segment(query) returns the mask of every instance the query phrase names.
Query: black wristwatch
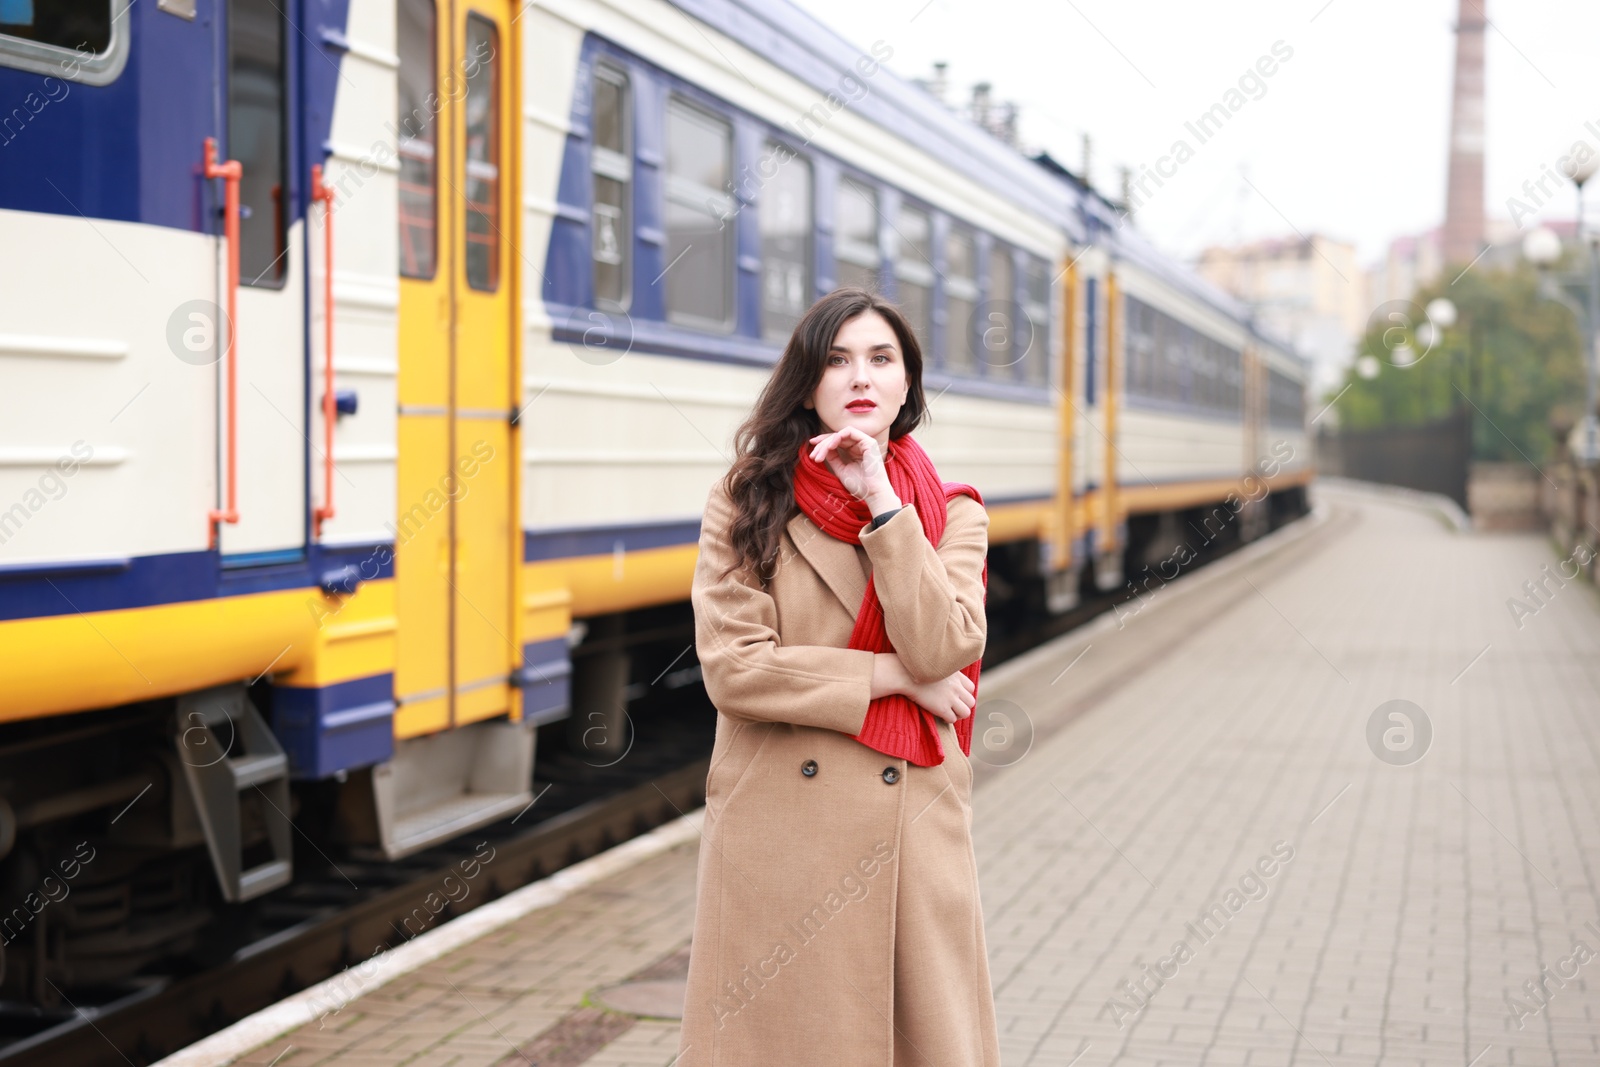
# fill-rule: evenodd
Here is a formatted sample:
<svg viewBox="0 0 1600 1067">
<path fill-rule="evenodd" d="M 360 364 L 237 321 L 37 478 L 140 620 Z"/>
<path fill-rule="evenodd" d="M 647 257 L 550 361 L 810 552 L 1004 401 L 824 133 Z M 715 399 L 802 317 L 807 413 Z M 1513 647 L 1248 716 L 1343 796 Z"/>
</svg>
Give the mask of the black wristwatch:
<svg viewBox="0 0 1600 1067">
<path fill-rule="evenodd" d="M 868 528 L 870 530 L 875 530 L 884 524 L 905 506 L 901 506 L 882 513 L 873 517 Z"/>
</svg>

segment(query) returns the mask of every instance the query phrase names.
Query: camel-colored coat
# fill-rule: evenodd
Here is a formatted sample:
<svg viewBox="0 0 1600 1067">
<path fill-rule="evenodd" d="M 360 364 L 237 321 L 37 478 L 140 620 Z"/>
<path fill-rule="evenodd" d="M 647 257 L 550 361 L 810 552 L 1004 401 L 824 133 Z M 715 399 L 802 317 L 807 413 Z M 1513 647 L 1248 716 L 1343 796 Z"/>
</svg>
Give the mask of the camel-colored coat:
<svg viewBox="0 0 1600 1067">
<path fill-rule="evenodd" d="M 996 1067 L 1000 1060 L 971 832 L 972 770 L 949 725 L 940 727 L 946 761 L 927 768 L 885 755 L 851 739 L 862 727 L 870 697 L 874 653 L 847 647 L 869 574 L 874 574 L 890 640 L 911 675 L 922 682 L 946 677 L 982 656 L 987 633 L 981 572 L 987 549 L 988 513 L 972 497 L 956 496 L 947 505 L 948 525 L 938 550 L 928 542 L 912 504 L 853 546 L 830 537 L 801 513 L 789 522 L 769 592 L 734 574 L 716 578 L 735 559 L 727 535 L 733 507 L 719 484 L 707 500 L 692 591 L 698 654 L 708 695 L 719 711 L 698 869 L 698 900 L 678 1067 L 779 1067 L 783 1065 Z"/>
</svg>

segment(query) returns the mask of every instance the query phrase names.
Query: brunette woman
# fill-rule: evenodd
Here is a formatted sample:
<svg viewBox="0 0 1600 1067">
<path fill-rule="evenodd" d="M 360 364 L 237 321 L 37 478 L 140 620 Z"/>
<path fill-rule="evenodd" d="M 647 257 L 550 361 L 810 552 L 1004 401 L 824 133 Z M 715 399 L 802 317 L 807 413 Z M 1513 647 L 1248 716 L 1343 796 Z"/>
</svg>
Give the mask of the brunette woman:
<svg viewBox="0 0 1600 1067">
<path fill-rule="evenodd" d="M 840 289 L 819 301 L 804 315 L 736 440 L 737 459 L 706 502 L 692 592 L 698 654 L 708 694 L 718 710 L 698 869 L 698 900 L 678 1067 L 914 1065 L 993 1067 L 1000 1061 L 971 832 L 970 743 L 979 664 L 985 645 L 987 513 L 975 488 L 943 482 L 911 434 L 925 414 L 920 347 L 896 308 L 863 289 Z"/>
</svg>

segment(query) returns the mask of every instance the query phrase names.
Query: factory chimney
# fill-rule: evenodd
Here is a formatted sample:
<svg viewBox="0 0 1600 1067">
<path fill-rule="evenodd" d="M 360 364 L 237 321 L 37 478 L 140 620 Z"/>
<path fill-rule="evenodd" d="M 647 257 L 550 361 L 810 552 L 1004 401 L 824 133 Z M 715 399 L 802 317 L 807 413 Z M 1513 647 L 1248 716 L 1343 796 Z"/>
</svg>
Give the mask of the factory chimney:
<svg viewBox="0 0 1600 1067">
<path fill-rule="evenodd" d="M 1484 164 L 1485 158 L 1485 60 L 1486 0 L 1459 0 L 1451 122 L 1447 197 L 1442 253 L 1445 263 L 1465 264 L 1473 260 L 1480 254 L 1486 237 Z"/>
</svg>

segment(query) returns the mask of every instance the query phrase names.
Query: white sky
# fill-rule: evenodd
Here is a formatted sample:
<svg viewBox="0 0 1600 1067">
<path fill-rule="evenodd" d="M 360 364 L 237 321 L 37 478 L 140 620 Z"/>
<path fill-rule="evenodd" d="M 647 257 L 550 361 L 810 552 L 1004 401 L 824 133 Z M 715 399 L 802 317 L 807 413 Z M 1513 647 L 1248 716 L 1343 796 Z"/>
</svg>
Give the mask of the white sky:
<svg viewBox="0 0 1600 1067">
<path fill-rule="evenodd" d="M 1023 145 L 1043 148 L 1076 171 L 1084 131 L 1093 137 L 1093 178 L 1100 188 L 1118 193 L 1120 165 L 1152 164 L 1182 136 L 1196 152 L 1147 202 L 1138 223 L 1159 245 L 1180 256 L 1192 256 L 1206 245 L 1314 231 L 1355 242 L 1364 266 L 1379 257 L 1392 237 L 1437 225 L 1444 213 L 1455 0 L 1144 0 L 796 0 L 803 7 L 862 48 L 881 38 L 895 49 L 888 66 L 904 78 L 926 76 L 935 60 L 948 60 L 953 99 L 967 100 L 972 82 L 991 81 L 995 98 L 1019 103 Z M 1600 5 L 1590 0 L 1472 0 L 1485 5 L 1492 26 L 1487 35 L 1487 207 L 1490 217 L 1509 217 L 1507 200 L 1582 137 L 1600 143 L 1583 125 L 1600 118 Z M 1202 144 L 1183 127 L 1212 105 L 1280 39 L 1294 53 L 1217 135 Z M 1572 187 L 1564 186 L 1538 213 L 1547 218 L 1570 218 L 1576 208 Z"/>
</svg>

